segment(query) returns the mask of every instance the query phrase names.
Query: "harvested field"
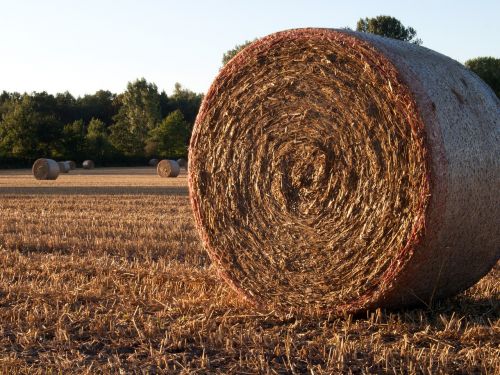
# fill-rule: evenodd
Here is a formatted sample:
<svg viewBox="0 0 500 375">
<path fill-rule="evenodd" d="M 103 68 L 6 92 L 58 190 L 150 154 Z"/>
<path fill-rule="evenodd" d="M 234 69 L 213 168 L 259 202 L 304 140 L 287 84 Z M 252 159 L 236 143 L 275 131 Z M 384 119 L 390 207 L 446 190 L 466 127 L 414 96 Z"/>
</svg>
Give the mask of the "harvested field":
<svg viewBox="0 0 500 375">
<path fill-rule="evenodd" d="M 217 278 L 215 270 L 202 247 L 196 231 L 189 202 L 185 171 L 174 179 L 160 179 L 153 168 L 145 168 L 76 170 L 53 181 L 36 181 L 29 171 L 0 171 L 0 252 L 0 372 L 24 372 L 45 373 L 49 370 L 94 373 L 101 372 L 246 373 L 438 373 L 500 373 L 500 264 L 474 287 L 456 297 L 426 308 L 394 312 L 376 311 L 367 315 L 342 317 L 278 315 L 272 311 L 256 310 Z"/>
</svg>

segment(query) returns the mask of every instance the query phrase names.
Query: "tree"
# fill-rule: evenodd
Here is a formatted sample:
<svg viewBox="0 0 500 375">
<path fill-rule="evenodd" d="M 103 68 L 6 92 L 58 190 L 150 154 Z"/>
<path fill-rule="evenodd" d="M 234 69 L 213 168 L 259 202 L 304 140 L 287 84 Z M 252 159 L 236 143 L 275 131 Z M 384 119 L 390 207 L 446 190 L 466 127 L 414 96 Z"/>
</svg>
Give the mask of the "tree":
<svg viewBox="0 0 500 375">
<path fill-rule="evenodd" d="M 161 93 L 160 98 L 162 112 L 162 116 L 165 117 L 170 113 L 176 110 L 180 110 L 184 116 L 186 121 L 192 125 L 193 125 L 200 107 L 203 96 L 202 94 L 198 94 L 188 89 L 183 88 L 180 83 L 175 83 L 173 94 L 169 97 L 163 92 Z"/>
<path fill-rule="evenodd" d="M 77 99 L 77 103 L 80 113 L 79 117 L 86 123 L 90 122 L 92 118 L 97 118 L 104 122 L 108 127 L 113 123 L 113 118 L 117 113 L 119 103 L 115 101 L 117 96 L 109 91 L 105 90 L 98 90 L 94 95 L 87 95 Z"/>
<path fill-rule="evenodd" d="M 86 150 L 88 154 L 94 159 L 102 161 L 106 159 L 110 155 L 111 151 L 111 146 L 108 140 L 107 129 L 105 123 L 99 119 L 93 118 L 90 122 L 87 129 L 87 133 L 85 137 Z"/>
<path fill-rule="evenodd" d="M 61 124 L 53 110 L 55 106 L 54 97 L 45 93 L 35 93 L 30 96 L 26 94 L 11 103 L 6 113 L 3 114 L 0 126 L 0 154 L 23 159 L 32 159 L 43 156 L 48 157 L 54 157 L 60 155 L 60 148 L 62 128 Z"/>
<path fill-rule="evenodd" d="M 121 107 L 118 112 L 114 117 L 114 123 L 111 127 L 111 142 L 118 150 L 129 156 L 141 156 L 143 153 L 146 139 L 149 131 L 156 127 L 161 118 L 160 107 L 160 98 L 156 84 L 148 82 L 143 78 L 128 83 L 126 92 L 121 96 Z"/>
<path fill-rule="evenodd" d="M 244 44 L 238 45 L 237 44 L 234 48 L 227 51 L 223 54 L 222 63 L 223 66 L 227 64 L 235 55 L 250 44 L 253 42 L 248 40 L 243 43 Z"/>
<path fill-rule="evenodd" d="M 183 114 L 180 110 L 176 110 L 168 115 L 158 126 L 150 131 L 148 139 L 145 148 L 146 153 L 150 156 L 157 156 L 162 158 L 171 157 L 177 157 L 186 156 L 187 150 L 187 141 L 189 137 L 190 131 L 189 123 L 185 121 Z"/>
<path fill-rule="evenodd" d="M 67 124 L 63 127 L 62 136 L 62 153 L 65 159 L 75 159 L 79 160 L 84 157 L 85 141 L 85 128 L 84 123 L 82 119 Z"/>
<path fill-rule="evenodd" d="M 496 96 L 500 98 L 500 59 L 492 57 L 476 57 L 478 58 L 471 59 L 465 62 L 465 66 L 467 67 L 475 73 L 491 87 L 494 92 L 495 92 Z"/>
<path fill-rule="evenodd" d="M 417 33 L 415 29 L 411 27 L 406 27 L 397 19 L 390 16 L 381 15 L 373 18 L 360 19 L 357 23 L 356 31 L 358 31 L 371 33 L 391 38 L 409 42 L 419 45 L 422 45 L 422 40 L 416 37 Z"/>
</svg>

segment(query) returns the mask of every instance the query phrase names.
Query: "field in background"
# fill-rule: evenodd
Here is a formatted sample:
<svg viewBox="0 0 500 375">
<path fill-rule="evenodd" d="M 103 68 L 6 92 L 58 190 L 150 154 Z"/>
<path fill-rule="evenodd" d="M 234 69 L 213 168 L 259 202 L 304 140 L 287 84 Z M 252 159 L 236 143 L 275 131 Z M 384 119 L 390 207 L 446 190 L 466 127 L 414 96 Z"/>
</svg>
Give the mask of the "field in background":
<svg viewBox="0 0 500 375">
<path fill-rule="evenodd" d="M 394 313 L 377 311 L 362 317 L 308 317 L 280 316 L 271 311 L 258 311 L 239 299 L 218 277 L 200 243 L 191 215 L 185 172 L 177 179 L 159 179 L 153 168 L 103 169 L 89 171 L 77 170 L 54 181 L 36 181 L 28 170 L 0 172 L 0 372 L 30 371 L 46 373 L 48 369 L 94 373 L 141 370 L 145 372 L 244 373 L 309 372 L 314 374 L 329 373 L 500 373 L 500 269 L 499 265 L 477 285 L 459 296 L 431 307 Z"/>
</svg>

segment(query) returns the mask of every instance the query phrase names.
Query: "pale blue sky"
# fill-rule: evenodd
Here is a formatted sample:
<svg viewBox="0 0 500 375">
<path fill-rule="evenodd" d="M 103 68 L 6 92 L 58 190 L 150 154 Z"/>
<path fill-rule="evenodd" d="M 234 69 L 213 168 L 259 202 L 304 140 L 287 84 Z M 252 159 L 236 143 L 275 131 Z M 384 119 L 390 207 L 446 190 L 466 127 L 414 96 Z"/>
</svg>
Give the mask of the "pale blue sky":
<svg viewBox="0 0 500 375">
<path fill-rule="evenodd" d="M 143 77 L 170 93 L 176 81 L 197 92 L 205 92 L 220 68 L 222 54 L 236 44 L 277 31 L 299 27 L 355 27 L 358 18 L 389 14 L 416 29 L 425 46 L 445 54 L 461 62 L 473 57 L 486 56 L 500 57 L 500 0 L 462 1 L 404 1 L 320 0 L 262 1 L 140 0 L 110 1 L 0 0 L 0 91 L 47 91 L 51 93 L 68 91 L 75 95 L 92 93 L 99 89 L 108 89 L 114 92 L 123 92 L 128 81 Z"/>
</svg>

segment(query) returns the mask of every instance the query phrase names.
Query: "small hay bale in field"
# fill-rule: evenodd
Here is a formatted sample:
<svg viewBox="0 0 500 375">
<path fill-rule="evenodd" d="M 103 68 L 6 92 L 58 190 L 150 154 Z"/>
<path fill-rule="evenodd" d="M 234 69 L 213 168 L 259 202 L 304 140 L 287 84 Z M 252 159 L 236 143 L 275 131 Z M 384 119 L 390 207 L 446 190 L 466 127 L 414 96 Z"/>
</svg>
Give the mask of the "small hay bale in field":
<svg viewBox="0 0 500 375">
<path fill-rule="evenodd" d="M 77 167 L 75 162 L 73 161 L 67 161 L 68 164 L 69 162 L 70 170 L 75 170 L 76 168 Z"/>
<path fill-rule="evenodd" d="M 63 162 L 57 162 L 59 166 L 60 172 L 61 173 L 67 173 L 71 170 L 69 162 L 61 161 Z"/>
<path fill-rule="evenodd" d="M 32 168 L 32 172 L 34 176 L 37 180 L 55 180 L 59 177 L 60 169 L 59 164 L 55 161 L 51 159 L 40 158 L 35 161 Z"/>
<path fill-rule="evenodd" d="M 151 166 L 156 167 L 158 165 L 159 161 L 158 159 L 151 159 L 150 161 L 149 159 L 148 165 Z"/>
<path fill-rule="evenodd" d="M 94 162 L 91 160 L 86 160 L 82 163 L 82 167 L 85 169 L 93 169 L 95 166 Z"/>
<path fill-rule="evenodd" d="M 176 161 L 172 160 L 168 160 L 164 159 L 159 162 L 157 166 L 157 174 L 161 177 L 176 177 L 180 174 L 180 169 L 179 165 Z"/>
<path fill-rule="evenodd" d="M 181 158 L 177 160 L 178 165 L 179 163 L 180 168 L 182 168 L 186 170 L 187 170 L 187 161 L 185 159 Z"/>
<path fill-rule="evenodd" d="M 315 308 L 336 313 L 355 312 L 378 307 L 399 308 L 453 295 L 471 286 L 490 270 L 500 257 L 500 208 L 498 187 L 500 176 L 500 103 L 489 87 L 461 64 L 426 48 L 370 34 L 328 29 L 302 29 L 276 33 L 253 43 L 241 52 L 222 69 L 205 97 L 194 127 L 189 150 L 189 186 L 194 215 L 204 244 L 221 274 L 232 287 L 256 304 L 284 310 L 291 308 Z"/>
</svg>

